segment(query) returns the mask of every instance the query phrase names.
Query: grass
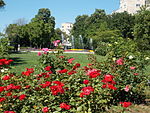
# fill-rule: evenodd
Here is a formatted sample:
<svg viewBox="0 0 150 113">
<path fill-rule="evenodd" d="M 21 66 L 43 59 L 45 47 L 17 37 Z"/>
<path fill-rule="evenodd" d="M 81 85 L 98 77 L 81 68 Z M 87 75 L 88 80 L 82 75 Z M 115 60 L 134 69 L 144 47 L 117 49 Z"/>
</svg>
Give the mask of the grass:
<svg viewBox="0 0 150 113">
<path fill-rule="evenodd" d="M 14 62 L 13 62 L 11 71 L 14 72 L 18 73 L 18 74 L 25 70 L 27 68 L 31 68 L 35 66 L 36 65 L 38 65 L 38 61 L 40 57 L 41 56 L 37 56 L 37 53 L 23 52 L 25 53 L 15 53 L 10 55 L 10 58 L 14 60 Z M 71 57 L 75 58 L 74 62 L 78 62 L 79 63 L 83 66 L 84 66 L 90 63 L 89 59 L 88 61 L 88 56 L 87 54 L 75 53 L 67 53 L 63 55 L 73 58 Z M 97 55 L 98 60 L 101 61 L 105 58 L 101 56 L 99 56 Z"/>
<path fill-rule="evenodd" d="M 31 68 L 38 64 L 39 55 L 38 57 L 37 54 L 38 53 L 23 52 L 25 53 L 18 53 L 12 54 L 11 53 L 10 58 L 14 60 L 12 67 L 13 67 L 12 71 L 17 72 L 21 72 L 25 70 L 25 68 Z M 75 53 L 65 53 L 67 54 L 63 54 L 66 56 L 75 58 L 75 62 L 77 62 L 81 64 L 83 66 L 87 65 L 87 64 L 91 62 L 88 60 L 88 56 L 87 54 Z M 105 59 L 103 56 L 95 55 L 96 56 L 98 61 L 101 61 Z M 149 75 L 150 75 L 150 66 L 149 64 L 146 68 L 146 74 Z"/>
<path fill-rule="evenodd" d="M 38 64 L 38 59 L 40 58 L 36 55 L 38 54 L 32 53 L 14 53 L 16 54 L 12 54 L 11 53 L 10 58 L 14 60 L 14 62 L 13 62 L 11 71 L 15 72 L 20 73 L 26 69 L 24 68 L 31 68 Z"/>
</svg>

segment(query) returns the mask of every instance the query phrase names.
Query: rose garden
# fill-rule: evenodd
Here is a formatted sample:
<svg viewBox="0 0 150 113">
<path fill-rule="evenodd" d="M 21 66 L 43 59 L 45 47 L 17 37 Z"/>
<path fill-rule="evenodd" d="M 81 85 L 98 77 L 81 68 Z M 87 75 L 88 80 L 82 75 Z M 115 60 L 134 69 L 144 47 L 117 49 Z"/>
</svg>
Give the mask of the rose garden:
<svg viewBox="0 0 150 113">
<path fill-rule="evenodd" d="M 129 14 L 126 12 L 107 15 L 104 10 L 96 9 L 94 13 L 90 15 L 77 16 L 70 35 L 68 35 L 60 30 L 59 28 L 55 29 L 55 19 L 51 14 L 50 10 L 46 8 L 41 8 L 35 16 L 29 23 L 21 25 L 17 23 L 8 25 L 5 33 L 0 33 L 0 113 L 148 113 L 150 109 L 150 53 L 150 24 L 149 20 L 150 16 L 150 11 L 142 8 L 137 14 L 133 15 Z M 62 42 L 66 40 L 71 44 L 70 49 Z M 81 51 L 81 53 L 67 53 L 65 52 L 76 51 Z M 84 54 L 86 50 L 90 54 Z"/>
</svg>

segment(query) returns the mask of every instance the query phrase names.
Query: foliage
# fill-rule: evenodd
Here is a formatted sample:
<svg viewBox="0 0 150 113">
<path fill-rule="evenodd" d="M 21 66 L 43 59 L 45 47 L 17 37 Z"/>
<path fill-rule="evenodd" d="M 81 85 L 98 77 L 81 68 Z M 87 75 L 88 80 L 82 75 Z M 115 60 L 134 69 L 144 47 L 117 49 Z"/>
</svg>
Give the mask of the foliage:
<svg viewBox="0 0 150 113">
<path fill-rule="evenodd" d="M 48 47 L 48 44 L 50 47 L 51 39 L 54 35 L 55 20 L 53 16 L 51 16 L 51 14 L 50 10 L 46 8 L 42 8 L 41 10 L 40 8 L 37 15 L 35 15 L 35 19 L 34 17 L 29 24 L 29 26 L 28 26 L 30 31 L 28 32 L 29 34 L 30 44 L 31 42 L 32 47 L 42 48 L 43 47 Z"/>
<path fill-rule="evenodd" d="M 0 0 L 0 7 L 3 7 L 5 4 L 6 3 L 2 0 Z"/>
<path fill-rule="evenodd" d="M 110 48 L 109 49 L 109 45 L 108 47 L 109 43 L 101 42 L 99 42 L 98 46 L 95 50 L 95 53 L 99 55 L 104 56 L 108 53 Z"/>
<path fill-rule="evenodd" d="M 1 38 L 0 41 L 0 58 L 3 58 L 8 57 L 9 53 L 10 50 L 13 49 L 12 47 L 8 45 L 9 41 L 8 38 Z"/>
<path fill-rule="evenodd" d="M 122 13 L 113 13 L 112 15 L 108 16 L 109 20 L 108 18 L 109 22 L 108 20 L 109 26 L 109 28 L 115 30 L 120 30 L 121 36 L 121 37 L 126 38 L 133 38 L 133 34 L 134 20 L 134 16 L 131 16 L 133 15 L 126 13 L 128 12 L 124 12 Z"/>
<path fill-rule="evenodd" d="M 98 63 L 94 58 L 92 61 L 94 66 L 95 64 L 96 68 L 98 68 L 103 70 L 102 72 L 105 74 L 109 73 L 110 74 L 114 76 L 114 81 L 118 81 L 116 83 L 117 90 L 114 92 L 112 101 L 114 102 L 112 103 L 117 103 L 120 101 L 129 101 L 134 103 L 138 103 L 138 104 L 144 101 L 145 97 L 145 93 L 144 92 L 145 86 L 147 86 L 148 76 L 144 72 L 146 66 L 148 62 L 148 56 L 144 55 L 144 54 L 139 52 L 137 46 L 135 42 L 130 39 L 117 38 L 113 38 L 115 39 L 112 39 L 113 43 L 109 44 L 110 52 L 106 55 L 107 59 L 103 62 Z"/>
<path fill-rule="evenodd" d="M 148 10 L 141 10 L 140 12 L 136 14 L 135 18 L 135 22 L 134 31 L 135 41 L 139 42 L 138 43 L 138 46 L 140 50 L 150 50 L 150 46 L 149 48 L 150 42 L 150 28 L 149 30 L 150 26 L 150 11 Z"/>
<path fill-rule="evenodd" d="M 70 112 L 77 113 L 91 112 L 104 111 L 112 105 L 121 103 L 128 103 L 132 102 L 134 103 L 139 102 L 143 99 L 139 97 L 141 96 L 143 90 L 142 89 L 145 85 L 145 76 L 141 72 L 140 62 L 137 62 L 138 57 L 134 56 L 132 58 L 128 56 L 120 56 L 116 56 L 116 60 L 112 60 L 112 57 L 110 57 L 103 63 L 99 63 L 94 60 L 88 66 L 80 67 L 80 64 L 74 61 L 74 58 L 69 58 L 65 56 L 60 52 L 54 53 L 53 55 L 48 53 L 44 51 L 41 57 L 41 63 L 35 68 L 27 68 L 21 75 L 17 75 L 2 71 L 1 76 L 1 104 L 1 111 L 13 111 L 22 113 L 29 112 L 61 112 L 65 113 Z M 119 57 L 124 58 L 118 62 Z M 125 107 L 130 105 L 122 105 Z M 133 73 L 138 73 L 136 75 Z M 123 96 L 120 94 L 125 94 Z"/>
<path fill-rule="evenodd" d="M 46 8 L 41 8 L 40 10 L 39 8 L 38 14 L 33 18 L 32 19 L 30 23 L 28 25 L 24 19 L 19 19 L 14 23 L 16 24 L 10 24 L 6 29 L 6 34 L 9 39 L 10 39 L 11 43 L 15 48 L 19 43 L 21 47 L 34 47 L 39 48 L 46 47 L 50 47 L 51 42 L 56 39 L 60 39 L 60 30 L 56 29 L 56 30 L 54 29 L 55 25 L 55 19 L 51 14 L 50 10 Z"/>
</svg>

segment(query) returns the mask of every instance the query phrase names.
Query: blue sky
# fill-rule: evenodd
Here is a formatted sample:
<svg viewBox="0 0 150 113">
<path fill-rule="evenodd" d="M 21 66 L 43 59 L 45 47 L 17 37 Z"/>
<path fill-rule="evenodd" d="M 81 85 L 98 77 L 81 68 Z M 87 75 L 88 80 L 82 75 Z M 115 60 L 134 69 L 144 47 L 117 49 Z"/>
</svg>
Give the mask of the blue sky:
<svg viewBox="0 0 150 113">
<path fill-rule="evenodd" d="M 88 15 L 92 14 L 95 10 L 96 9 L 103 9 L 105 10 L 107 14 L 111 14 L 111 12 L 119 8 L 119 0 L 4 0 L 7 5 L 6 5 L 4 10 L 0 9 L 0 32 L 3 32 L 7 25 L 14 23 L 17 20 L 21 18 L 25 18 L 25 19 L 28 23 L 37 13 L 39 8 L 49 8 L 51 12 L 52 16 L 54 16 L 55 17 L 56 27 L 60 27 L 61 23 L 67 22 L 71 22 L 73 23 L 75 19 L 78 15 L 88 14 Z"/>
</svg>

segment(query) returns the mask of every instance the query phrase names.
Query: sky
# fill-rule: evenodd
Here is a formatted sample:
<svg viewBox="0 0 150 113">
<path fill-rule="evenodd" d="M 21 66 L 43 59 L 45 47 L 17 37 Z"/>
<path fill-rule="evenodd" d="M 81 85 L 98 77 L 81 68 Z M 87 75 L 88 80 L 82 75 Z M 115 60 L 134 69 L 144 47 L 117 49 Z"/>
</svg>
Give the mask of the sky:
<svg viewBox="0 0 150 113">
<path fill-rule="evenodd" d="M 6 4 L 5 8 L 1 9 L 0 10 L 0 32 L 4 32 L 4 29 L 10 24 L 16 23 L 15 22 L 19 19 L 23 19 L 22 18 L 28 22 L 37 14 L 39 9 L 42 8 L 49 8 L 51 12 L 51 15 L 55 17 L 56 26 L 55 27 L 60 29 L 61 23 L 68 22 L 74 23 L 77 16 L 85 14 L 90 15 L 93 13 L 94 13 L 95 9 L 103 9 L 105 10 L 107 14 L 111 14 L 113 11 L 118 9 L 119 7 L 119 0 L 4 0 Z"/>
</svg>

